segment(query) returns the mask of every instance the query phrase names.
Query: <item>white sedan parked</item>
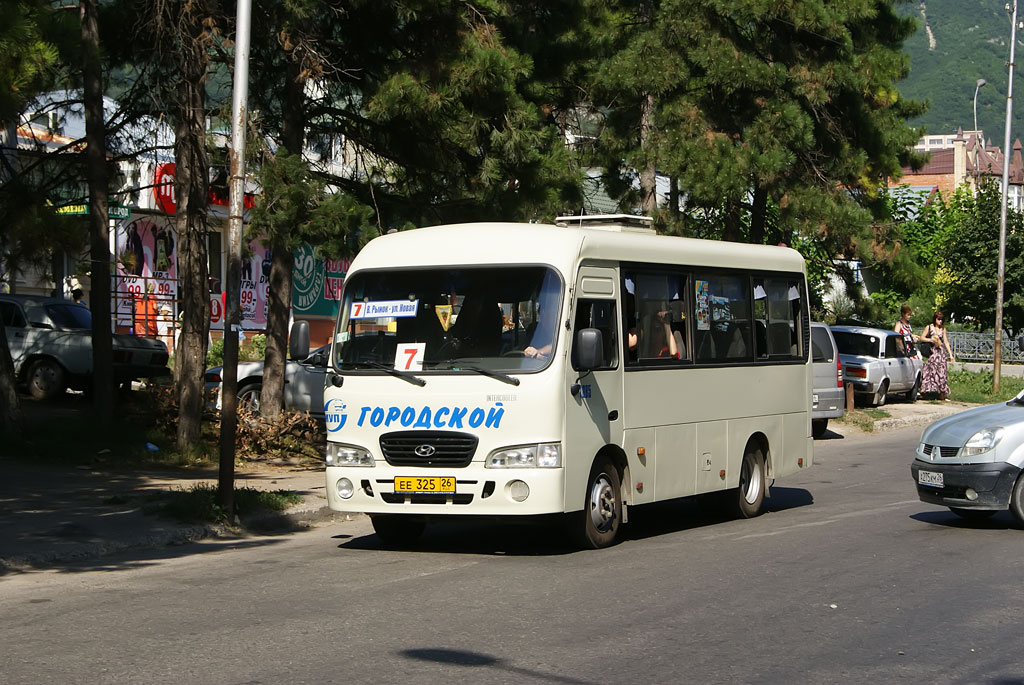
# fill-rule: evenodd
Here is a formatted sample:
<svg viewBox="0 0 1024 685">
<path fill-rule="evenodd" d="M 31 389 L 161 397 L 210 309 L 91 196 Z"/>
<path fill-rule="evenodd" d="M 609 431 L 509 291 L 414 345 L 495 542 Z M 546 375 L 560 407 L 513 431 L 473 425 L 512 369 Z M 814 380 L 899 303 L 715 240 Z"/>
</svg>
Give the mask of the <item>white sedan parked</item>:
<svg viewBox="0 0 1024 685">
<path fill-rule="evenodd" d="M 855 396 L 873 406 L 883 406 L 891 394 L 902 394 L 909 403 L 916 401 L 920 388 L 923 363 L 917 356 L 906 352 L 902 335 L 890 330 L 853 326 L 832 326 L 831 330 L 839 350 L 845 379 L 853 385 Z"/>
<path fill-rule="evenodd" d="M 285 370 L 284 404 L 286 409 L 309 413 L 314 416 L 322 417 L 324 413 L 324 386 L 330 347 L 325 345 L 314 350 L 306 358 L 299 361 L 287 360 Z M 254 362 L 240 362 L 237 367 L 238 371 L 238 406 L 258 413 L 262 386 L 264 361 Z M 216 408 L 220 410 L 223 366 L 208 369 L 205 374 L 207 397 L 216 396 Z"/>
</svg>

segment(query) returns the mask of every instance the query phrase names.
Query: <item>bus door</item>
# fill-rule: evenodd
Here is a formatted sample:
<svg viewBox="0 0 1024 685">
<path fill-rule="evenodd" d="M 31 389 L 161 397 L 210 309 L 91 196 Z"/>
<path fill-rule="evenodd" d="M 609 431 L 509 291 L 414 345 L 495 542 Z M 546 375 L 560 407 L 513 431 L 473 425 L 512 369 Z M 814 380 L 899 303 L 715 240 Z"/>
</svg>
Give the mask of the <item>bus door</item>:
<svg viewBox="0 0 1024 685">
<path fill-rule="evenodd" d="M 585 485 L 595 456 L 605 445 L 621 445 L 623 429 L 622 361 L 619 355 L 620 320 L 617 273 L 614 269 L 598 267 L 580 267 L 574 291 L 575 303 L 572 315 L 571 343 L 573 350 L 566 380 L 566 453 L 565 464 L 567 489 L 566 498 L 567 510 L 575 510 L 583 506 Z M 583 375 L 577 368 L 575 346 L 577 331 L 592 327 L 601 331 L 604 351 L 602 366 Z"/>
</svg>

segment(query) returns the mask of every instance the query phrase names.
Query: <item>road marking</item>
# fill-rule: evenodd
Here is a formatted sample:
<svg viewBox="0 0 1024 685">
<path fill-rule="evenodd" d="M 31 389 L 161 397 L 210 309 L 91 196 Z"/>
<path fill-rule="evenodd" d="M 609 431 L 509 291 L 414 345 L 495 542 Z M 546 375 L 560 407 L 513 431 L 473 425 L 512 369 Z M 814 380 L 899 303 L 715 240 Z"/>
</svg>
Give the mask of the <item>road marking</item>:
<svg viewBox="0 0 1024 685">
<path fill-rule="evenodd" d="M 774 536 L 805 528 L 827 525 L 846 519 L 876 514 L 888 511 L 892 509 L 912 504 L 921 504 L 919 499 L 895 502 L 870 509 L 865 509 L 831 516 L 827 519 L 795 524 L 767 532 L 742 534 L 742 532 L 725 533 L 710 535 L 703 539 L 713 539 L 727 537 L 734 537 L 740 540 Z"/>
</svg>

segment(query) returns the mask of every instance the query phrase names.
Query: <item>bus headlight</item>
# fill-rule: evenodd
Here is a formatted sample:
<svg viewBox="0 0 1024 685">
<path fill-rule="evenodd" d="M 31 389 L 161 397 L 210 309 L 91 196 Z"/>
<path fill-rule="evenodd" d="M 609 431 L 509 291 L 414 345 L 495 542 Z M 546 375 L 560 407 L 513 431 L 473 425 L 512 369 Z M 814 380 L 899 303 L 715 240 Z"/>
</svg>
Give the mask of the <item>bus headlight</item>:
<svg viewBox="0 0 1024 685">
<path fill-rule="evenodd" d="M 348 466 L 371 467 L 375 466 L 373 458 L 367 450 L 357 447 L 333 443 L 328 443 L 326 453 L 326 466 Z"/>
<path fill-rule="evenodd" d="M 963 452 L 963 456 L 975 456 L 983 453 L 995 447 L 1003 435 L 1004 431 L 1002 427 L 996 428 L 987 428 L 976 433 L 966 442 Z"/>
<path fill-rule="evenodd" d="M 560 443 L 542 443 L 544 444 L 527 445 L 507 448 L 493 452 L 489 455 L 485 463 L 486 468 L 560 468 L 562 464 Z"/>
</svg>

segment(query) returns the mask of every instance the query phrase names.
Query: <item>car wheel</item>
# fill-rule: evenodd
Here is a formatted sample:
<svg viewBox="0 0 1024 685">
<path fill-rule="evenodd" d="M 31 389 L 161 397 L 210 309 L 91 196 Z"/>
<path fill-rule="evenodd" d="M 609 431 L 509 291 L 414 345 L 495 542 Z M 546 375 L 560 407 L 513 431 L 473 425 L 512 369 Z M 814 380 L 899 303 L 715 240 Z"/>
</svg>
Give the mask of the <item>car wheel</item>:
<svg viewBox="0 0 1024 685">
<path fill-rule="evenodd" d="M 987 519 L 994 515 L 997 511 L 993 510 L 973 509 L 954 507 L 949 507 L 950 511 L 963 519 L 969 521 L 979 521 Z"/>
<path fill-rule="evenodd" d="M 1011 493 L 1010 502 L 1010 510 L 1014 517 L 1020 525 L 1024 526 L 1024 472 L 1018 478 Z"/>
<path fill-rule="evenodd" d="M 752 444 L 747 449 L 741 462 L 739 487 L 732 491 L 732 498 L 735 505 L 735 513 L 741 518 L 751 518 L 760 514 L 764 498 L 766 482 L 764 454 L 760 448 Z"/>
<path fill-rule="evenodd" d="M 37 400 L 48 400 L 63 394 L 67 387 L 64 369 L 53 359 L 40 359 L 32 364 L 27 374 L 26 379 L 29 392 L 32 397 Z"/>
<path fill-rule="evenodd" d="M 914 384 L 911 390 L 906 393 L 906 398 L 907 402 L 912 403 L 916 402 L 918 398 L 920 390 L 921 382 L 920 376 L 917 376 L 915 380 Z"/>
<path fill-rule="evenodd" d="M 239 391 L 237 397 L 237 407 L 251 413 L 256 414 L 260 414 L 260 398 L 262 387 L 261 382 L 253 382 L 242 387 Z"/>
<path fill-rule="evenodd" d="M 587 485 L 583 510 L 569 516 L 570 532 L 577 546 L 584 549 L 597 549 L 607 547 L 614 543 L 621 525 L 622 511 L 620 480 L 618 470 L 608 457 L 600 456 L 593 463 Z"/>
<path fill-rule="evenodd" d="M 872 400 L 872 405 L 876 407 L 884 406 L 887 400 L 887 396 L 889 384 L 889 380 L 884 378 Z"/>
<path fill-rule="evenodd" d="M 372 527 L 384 546 L 392 548 L 403 548 L 412 545 L 423 533 L 426 523 L 424 519 L 408 515 L 380 514 L 370 515 Z"/>
<path fill-rule="evenodd" d="M 829 420 L 825 419 L 812 420 L 812 434 L 813 438 L 819 438 L 826 432 Z"/>
</svg>

